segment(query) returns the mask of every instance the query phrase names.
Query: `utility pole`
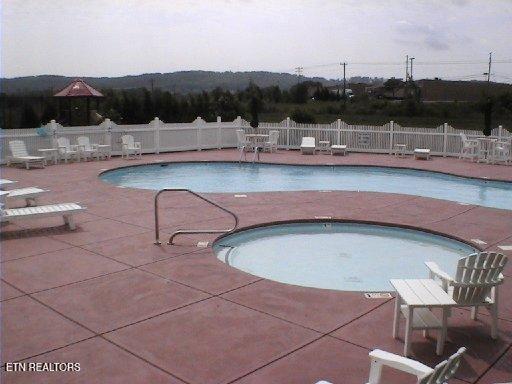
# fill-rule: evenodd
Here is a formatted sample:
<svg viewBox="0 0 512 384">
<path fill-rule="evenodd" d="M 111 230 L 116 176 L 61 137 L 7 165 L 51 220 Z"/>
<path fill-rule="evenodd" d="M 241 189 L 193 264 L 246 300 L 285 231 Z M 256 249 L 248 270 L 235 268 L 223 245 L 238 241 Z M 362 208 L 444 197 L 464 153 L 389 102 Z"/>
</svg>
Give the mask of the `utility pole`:
<svg viewBox="0 0 512 384">
<path fill-rule="evenodd" d="M 410 60 L 410 80 L 412 83 L 413 79 L 413 60 L 416 58 L 412 57 L 408 60 Z"/>
<path fill-rule="evenodd" d="M 410 56 L 406 55 L 406 65 L 405 80 L 406 84 L 409 78 L 408 65 L 409 67 L 409 57 Z"/>
<path fill-rule="evenodd" d="M 491 71 L 492 57 L 492 52 L 489 53 L 488 71 L 486 74 L 487 74 L 487 82 L 489 86 L 490 80 Z"/>
<path fill-rule="evenodd" d="M 300 67 L 296 67 L 295 69 L 297 76 L 297 84 L 301 83 L 300 82 L 300 79 L 303 73 L 303 67 L 299 66 Z"/>
<path fill-rule="evenodd" d="M 345 62 L 339 64 L 343 66 L 343 95 L 344 101 L 346 98 L 346 67 L 347 63 Z"/>
</svg>

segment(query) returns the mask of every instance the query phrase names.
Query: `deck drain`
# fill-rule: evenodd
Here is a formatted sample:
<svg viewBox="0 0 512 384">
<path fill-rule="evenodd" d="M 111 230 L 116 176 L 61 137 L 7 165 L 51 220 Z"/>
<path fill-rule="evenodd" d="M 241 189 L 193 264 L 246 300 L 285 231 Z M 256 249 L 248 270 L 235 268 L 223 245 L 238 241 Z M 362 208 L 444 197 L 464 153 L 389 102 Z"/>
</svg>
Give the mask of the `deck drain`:
<svg viewBox="0 0 512 384">
<path fill-rule="evenodd" d="M 201 241 L 197 243 L 197 247 L 200 248 L 207 248 L 209 244 L 209 242 L 207 241 Z"/>
<path fill-rule="evenodd" d="M 245 194 L 235 194 L 234 197 L 237 198 L 245 198 L 248 196 Z"/>
<path fill-rule="evenodd" d="M 484 245 L 487 244 L 485 241 L 478 239 L 471 239 L 472 242 L 480 245 Z"/>
<path fill-rule="evenodd" d="M 388 292 L 370 292 L 364 294 L 364 297 L 370 299 L 383 299 L 392 298 L 392 295 Z"/>
</svg>

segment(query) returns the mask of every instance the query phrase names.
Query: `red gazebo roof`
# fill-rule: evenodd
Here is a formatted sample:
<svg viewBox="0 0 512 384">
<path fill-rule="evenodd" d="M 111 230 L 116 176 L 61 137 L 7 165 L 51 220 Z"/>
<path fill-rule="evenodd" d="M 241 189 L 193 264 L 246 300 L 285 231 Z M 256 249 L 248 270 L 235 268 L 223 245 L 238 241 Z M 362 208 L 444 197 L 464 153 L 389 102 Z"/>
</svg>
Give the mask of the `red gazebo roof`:
<svg viewBox="0 0 512 384">
<path fill-rule="evenodd" d="M 98 91 L 86 83 L 81 79 L 76 79 L 73 81 L 63 89 L 55 94 L 54 97 L 104 97 L 101 92 Z"/>
</svg>

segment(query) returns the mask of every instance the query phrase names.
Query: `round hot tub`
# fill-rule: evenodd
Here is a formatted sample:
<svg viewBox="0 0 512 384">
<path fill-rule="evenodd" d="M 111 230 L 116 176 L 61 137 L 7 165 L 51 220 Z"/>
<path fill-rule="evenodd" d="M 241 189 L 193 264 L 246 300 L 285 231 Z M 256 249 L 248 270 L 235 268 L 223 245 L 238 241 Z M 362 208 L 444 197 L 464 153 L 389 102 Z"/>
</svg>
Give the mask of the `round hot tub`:
<svg viewBox="0 0 512 384">
<path fill-rule="evenodd" d="M 215 242 L 214 251 L 220 260 L 233 267 L 254 275 L 279 282 L 302 286 L 338 290 L 371 292 L 392 290 L 389 280 L 395 278 L 428 278 L 428 272 L 424 264 L 425 260 L 437 262 L 446 272 L 453 274 L 459 258 L 478 251 L 467 244 L 453 239 L 416 230 L 387 226 L 352 223 L 319 222 L 272 225 L 244 230 L 225 236 Z"/>
</svg>

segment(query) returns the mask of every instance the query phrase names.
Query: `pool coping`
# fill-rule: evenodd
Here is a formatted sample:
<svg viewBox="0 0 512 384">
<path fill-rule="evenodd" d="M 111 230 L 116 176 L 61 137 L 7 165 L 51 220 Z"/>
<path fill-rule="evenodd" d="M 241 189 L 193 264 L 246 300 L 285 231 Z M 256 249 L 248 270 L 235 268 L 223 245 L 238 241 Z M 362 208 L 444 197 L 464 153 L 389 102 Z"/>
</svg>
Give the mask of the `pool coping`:
<svg viewBox="0 0 512 384">
<path fill-rule="evenodd" d="M 426 228 L 404 224 L 398 224 L 387 222 L 366 220 L 348 219 L 330 219 L 322 218 L 320 219 L 301 219 L 276 221 L 268 222 L 245 226 L 223 234 L 215 238 L 211 245 L 212 247 L 221 239 L 234 234 L 253 229 L 262 228 L 277 225 L 308 223 L 323 223 L 362 224 L 398 228 L 412 230 L 442 237 L 460 242 L 478 250 L 478 252 L 485 251 L 483 247 L 470 242 L 462 238 L 452 235 Z"/>
<path fill-rule="evenodd" d="M 349 167 L 372 168 L 398 169 L 403 170 L 411 170 L 428 173 L 433 173 L 467 179 L 484 181 L 489 182 L 494 182 L 512 184 L 512 180 L 479 177 L 462 175 L 452 172 L 444 172 L 436 170 L 432 170 L 403 166 L 399 166 L 360 164 L 334 164 L 330 163 L 320 164 L 293 163 L 279 162 L 251 162 L 243 161 L 243 162 L 224 160 L 196 160 L 174 161 L 165 160 L 167 161 L 160 161 L 137 164 L 129 165 L 125 165 L 108 169 L 101 171 L 98 175 L 99 179 L 103 174 L 122 169 L 154 165 L 188 163 L 221 163 L 244 164 L 282 165 L 289 166 L 325 167 Z M 133 187 L 125 187 L 127 188 L 138 189 Z M 269 192 L 267 191 L 259 191 L 262 192 Z"/>
</svg>

